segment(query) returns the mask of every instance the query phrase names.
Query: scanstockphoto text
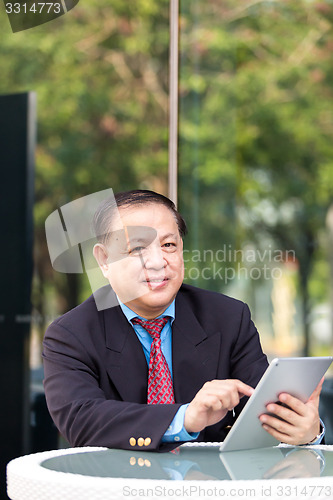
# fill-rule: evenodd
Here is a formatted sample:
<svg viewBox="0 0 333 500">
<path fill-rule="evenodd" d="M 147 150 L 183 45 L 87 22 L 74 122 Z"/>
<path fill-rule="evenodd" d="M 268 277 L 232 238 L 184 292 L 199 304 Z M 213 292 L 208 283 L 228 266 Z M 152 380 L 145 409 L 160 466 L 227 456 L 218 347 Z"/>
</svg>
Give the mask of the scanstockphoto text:
<svg viewBox="0 0 333 500">
<path fill-rule="evenodd" d="M 122 490 L 123 497 L 136 498 L 178 498 L 205 497 L 226 498 L 230 497 L 235 498 L 257 498 L 257 493 L 256 488 L 238 488 L 234 487 L 230 488 L 229 485 L 223 488 L 218 486 L 209 487 L 196 485 L 186 485 L 172 486 L 157 485 L 153 487 L 136 487 L 124 486 Z"/>
<path fill-rule="evenodd" d="M 303 484 L 299 483 L 295 484 L 287 481 L 275 481 L 274 484 L 269 484 L 242 486 L 238 486 L 231 482 L 224 482 L 223 486 L 219 485 L 214 486 L 193 484 L 187 485 L 171 485 L 166 486 L 162 485 L 135 487 L 127 485 L 123 487 L 122 492 L 123 497 L 132 498 L 213 498 L 222 498 L 226 499 L 241 498 L 248 499 L 252 498 L 256 499 L 261 498 L 290 498 L 297 499 L 332 498 L 333 491 L 333 487 L 325 481 L 322 485 L 318 483 L 312 484 Z"/>
</svg>

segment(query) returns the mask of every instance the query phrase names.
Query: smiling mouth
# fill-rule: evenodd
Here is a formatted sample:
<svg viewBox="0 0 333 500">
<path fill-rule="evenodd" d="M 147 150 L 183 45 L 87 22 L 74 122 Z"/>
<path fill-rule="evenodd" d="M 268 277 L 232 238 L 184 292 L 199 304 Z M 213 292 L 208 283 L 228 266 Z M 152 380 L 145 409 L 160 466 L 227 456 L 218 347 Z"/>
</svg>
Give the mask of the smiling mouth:
<svg viewBox="0 0 333 500">
<path fill-rule="evenodd" d="M 163 277 L 165 278 L 154 278 L 156 279 L 151 278 L 151 279 L 149 278 L 144 281 L 148 286 L 150 288 L 156 288 L 165 284 L 169 281 L 169 278 Z"/>
<path fill-rule="evenodd" d="M 144 281 L 149 282 L 153 282 L 151 283 L 157 282 L 161 282 L 166 281 L 169 279 L 165 277 L 161 278 L 159 278 L 151 279 L 149 278 Z"/>
</svg>

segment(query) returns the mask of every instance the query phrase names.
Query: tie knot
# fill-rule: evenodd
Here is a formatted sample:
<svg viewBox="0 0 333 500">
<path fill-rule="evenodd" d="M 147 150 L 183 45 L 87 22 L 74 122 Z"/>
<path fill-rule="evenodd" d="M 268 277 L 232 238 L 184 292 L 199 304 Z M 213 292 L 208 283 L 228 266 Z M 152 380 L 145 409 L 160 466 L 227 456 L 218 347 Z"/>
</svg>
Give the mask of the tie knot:
<svg viewBox="0 0 333 500">
<path fill-rule="evenodd" d="M 162 330 L 169 318 L 166 316 L 161 318 L 150 320 L 143 320 L 139 318 L 135 317 L 137 318 L 132 319 L 132 323 L 135 324 L 139 324 L 155 339 L 159 337 Z"/>
</svg>

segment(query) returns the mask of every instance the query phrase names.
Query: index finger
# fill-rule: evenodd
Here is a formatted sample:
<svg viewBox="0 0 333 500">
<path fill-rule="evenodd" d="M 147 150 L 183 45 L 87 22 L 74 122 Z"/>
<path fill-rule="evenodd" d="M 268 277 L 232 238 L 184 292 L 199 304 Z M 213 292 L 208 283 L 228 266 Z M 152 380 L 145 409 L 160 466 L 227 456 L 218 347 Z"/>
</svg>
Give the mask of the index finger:
<svg viewBox="0 0 333 500">
<path fill-rule="evenodd" d="M 234 382 L 236 383 L 236 387 L 238 391 L 240 397 L 246 396 L 250 396 L 253 394 L 254 390 L 255 389 L 250 386 L 237 379 L 235 379 Z"/>
</svg>

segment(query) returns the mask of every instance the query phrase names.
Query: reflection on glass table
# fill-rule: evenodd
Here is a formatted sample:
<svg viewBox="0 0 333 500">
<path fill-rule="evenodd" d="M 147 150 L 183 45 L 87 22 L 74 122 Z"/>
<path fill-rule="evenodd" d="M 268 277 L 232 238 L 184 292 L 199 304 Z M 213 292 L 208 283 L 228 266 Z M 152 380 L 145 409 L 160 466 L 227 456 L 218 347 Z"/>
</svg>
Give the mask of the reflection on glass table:
<svg viewBox="0 0 333 500">
<path fill-rule="evenodd" d="M 322 449 L 298 447 L 279 447 L 220 453 L 219 447 L 181 447 L 173 452 L 166 453 L 138 452 L 131 452 L 123 450 L 105 450 L 81 453 L 75 453 L 51 458 L 43 461 L 41 467 L 55 471 L 97 477 L 172 480 L 223 480 L 299 478 L 327 476 L 333 476 L 333 453 Z"/>
</svg>

